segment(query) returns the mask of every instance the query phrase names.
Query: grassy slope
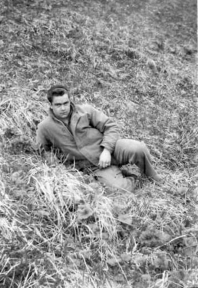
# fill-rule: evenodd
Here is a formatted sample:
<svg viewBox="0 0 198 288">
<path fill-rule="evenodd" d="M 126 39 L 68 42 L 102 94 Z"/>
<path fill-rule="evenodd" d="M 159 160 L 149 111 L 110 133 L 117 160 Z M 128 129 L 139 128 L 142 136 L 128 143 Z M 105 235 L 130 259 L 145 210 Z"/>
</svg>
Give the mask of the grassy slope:
<svg viewBox="0 0 198 288">
<path fill-rule="evenodd" d="M 1 117 L 0 131 L 1 137 L 1 165 L 0 224 L 1 228 L 0 287 L 106 287 L 179 287 L 191 287 L 196 283 L 198 258 L 196 254 L 198 234 L 197 229 L 198 204 L 197 187 L 198 174 L 197 143 L 198 132 L 197 117 L 197 104 L 195 79 L 196 31 L 196 1 L 169 0 L 165 1 L 90 1 L 68 1 L 54 0 L 38 1 L 1 1 L 0 31 L 1 35 L 0 45 L 1 49 L 0 92 L 2 96 L 0 105 Z M 46 166 L 39 157 L 32 152 L 31 143 L 34 139 L 36 126 L 44 117 L 47 108 L 45 93 L 49 86 L 58 82 L 66 83 L 70 88 L 76 102 L 89 102 L 102 109 L 119 122 L 121 135 L 145 141 L 151 150 L 157 169 L 167 177 L 166 184 L 161 188 L 145 181 L 143 186 L 133 194 L 126 193 L 104 188 L 74 170 L 58 165 L 51 167 Z"/>
</svg>

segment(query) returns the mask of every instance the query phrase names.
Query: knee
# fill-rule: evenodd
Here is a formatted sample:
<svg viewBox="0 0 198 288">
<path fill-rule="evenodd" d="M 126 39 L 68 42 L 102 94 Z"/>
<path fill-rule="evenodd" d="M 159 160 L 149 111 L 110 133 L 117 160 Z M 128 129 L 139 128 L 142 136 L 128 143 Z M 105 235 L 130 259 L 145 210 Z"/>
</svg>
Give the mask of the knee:
<svg viewBox="0 0 198 288">
<path fill-rule="evenodd" d="M 143 141 L 139 143 L 141 143 L 142 150 L 145 152 L 149 151 L 148 150 L 148 148 L 144 142 Z"/>
<path fill-rule="evenodd" d="M 138 142 L 140 143 L 138 149 L 136 156 L 139 161 L 145 159 L 149 160 L 147 161 L 152 161 L 150 153 L 148 148 L 144 142 Z"/>
<path fill-rule="evenodd" d="M 140 155 L 141 156 L 145 155 L 147 153 L 148 149 L 145 143 L 144 142 L 140 142 L 140 140 L 137 144 L 136 149 L 136 154 Z"/>
</svg>

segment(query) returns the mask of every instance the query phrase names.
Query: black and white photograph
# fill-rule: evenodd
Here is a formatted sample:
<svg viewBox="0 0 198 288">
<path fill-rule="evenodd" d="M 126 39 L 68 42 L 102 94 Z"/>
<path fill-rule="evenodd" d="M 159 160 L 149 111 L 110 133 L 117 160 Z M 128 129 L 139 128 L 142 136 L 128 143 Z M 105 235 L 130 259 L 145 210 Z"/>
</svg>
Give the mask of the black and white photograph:
<svg viewBox="0 0 198 288">
<path fill-rule="evenodd" d="M 0 288 L 198 288 L 198 131 L 197 0 L 0 0 Z"/>
</svg>

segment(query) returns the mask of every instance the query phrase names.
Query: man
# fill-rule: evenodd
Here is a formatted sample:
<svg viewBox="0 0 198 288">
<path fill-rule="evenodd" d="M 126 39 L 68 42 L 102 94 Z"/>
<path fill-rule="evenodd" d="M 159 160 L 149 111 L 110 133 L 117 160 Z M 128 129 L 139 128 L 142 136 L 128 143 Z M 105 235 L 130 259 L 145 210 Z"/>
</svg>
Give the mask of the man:
<svg viewBox="0 0 198 288">
<path fill-rule="evenodd" d="M 140 171 L 154 181 L 160 181 L 161 179 L 152 166 L 150 154 L 145 144 L 141 142 L 129 139 L 120 139 L 117 125 L 108 117 L 102 112 L 87 104 L 81 105 L 74 105 L 70 99 L 70 94 L 66 86 L 59 85 L 55 85 L 48 90 L 47 97 L 50 105 L 49 116 L 39 124 L 37 132 L 37 146 L 47 151 L 58 148 L 65 157 L 66 161 L 74 161 L 77 163 L 85 163 L 86 168 L 89 167 L 93 171 L 95 176 L 99 181 L 108 185 L 130 191 L 134 191 L 134 178 L 130 177 L 124 177 L 119 167 L 126 164 L 136 164 L 140 169 Z"/>
</svg>

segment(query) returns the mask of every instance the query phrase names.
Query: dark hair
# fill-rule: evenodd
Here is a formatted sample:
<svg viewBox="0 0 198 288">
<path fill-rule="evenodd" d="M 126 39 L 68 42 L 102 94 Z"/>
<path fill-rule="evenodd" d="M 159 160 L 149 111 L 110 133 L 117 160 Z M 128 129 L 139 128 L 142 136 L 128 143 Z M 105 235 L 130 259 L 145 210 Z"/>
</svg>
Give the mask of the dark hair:
<svg viewBox="0 0 198 288">
<path fill-rule="evenodd" d="M 57 96 L 62 96 L 66 93 L 70 99 L 70 95 L 67 87 L 62 85 L 55 85 L 51 87 L 47 92 L 47 98 L 50 103 L 52 103 L 54 97 Z"/>
</svg>

